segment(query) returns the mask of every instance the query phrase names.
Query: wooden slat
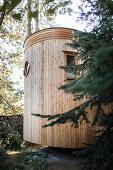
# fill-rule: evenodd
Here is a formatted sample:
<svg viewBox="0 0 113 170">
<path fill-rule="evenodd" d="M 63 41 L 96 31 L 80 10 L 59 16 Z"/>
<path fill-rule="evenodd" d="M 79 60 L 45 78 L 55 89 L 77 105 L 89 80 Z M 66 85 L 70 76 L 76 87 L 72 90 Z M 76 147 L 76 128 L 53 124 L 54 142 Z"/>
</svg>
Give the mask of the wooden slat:
<svg viewBox="0 0 113 170">
<path fill-rule="evenodd" d="M 72 35 L 72 29 L 60 28 L 61 29 L 57 28 L 54 28 L 50 29 L 44 30 L 34 33 L 36 34 L 33 34 L 29 37 L 27 38 L 25 42 L 24 47 L 25 50 L 30 46 L 40 41 L 48 40 L 53 39 L 67 39 L 72 40 L 71 33 Z"/>
<path fill-rule="evenodd" d="M 58 28 L 54 29 L 54 28 L 51 29 L 43 30 L 32 35 L 25 41 L 25 61 L 28 61 L 30 64 L 30 71 L 28 75 L 24 81 L 24 111 L 24 139 L 31 142 L 39 144 L 51 146 L 55 147 L 72 148 L 82 148 L 85 146 L 81 143 L 89 143 L 92 135 L 93 134 L 90 127 L 90 124 L 86 124 L 84 123 L 78 128 L 71 127 L 71 123 L 67 123 L 59 126 L 55 125 L 54 127 L 42 128 L 42 126 L 48 123 L 46 119 L 41 119 L 37 117 L 31 115 L 31 113 L 34 113 L 54 115 L 58 113 L 62 113 L 66 112 L 85 101 L 86 99 L 81 100 L 83 101 L 76 101 L 76 102 L 72 100 L 73 98 L 72 94 L 67 94 L 62 90 L 58 90 L 58 87 L 65 83 L 65 72 L 58 67 L 65 64 L 65 55 L 64 51 L 77 52 L 69 46 L 65 45 L 65 43 L 71 43 L 70 36 L 72 30 L 68 29 Z M 88 117 L 92 122 L 96 108 L 91 111 L 90 109 L 88 110 L 89 114 Z M 105 109 L 108 113 L 113 107 L 113 105 L 108 106 Z M 96 127 L 92 130 L 95 131 Z"/>
</svg>

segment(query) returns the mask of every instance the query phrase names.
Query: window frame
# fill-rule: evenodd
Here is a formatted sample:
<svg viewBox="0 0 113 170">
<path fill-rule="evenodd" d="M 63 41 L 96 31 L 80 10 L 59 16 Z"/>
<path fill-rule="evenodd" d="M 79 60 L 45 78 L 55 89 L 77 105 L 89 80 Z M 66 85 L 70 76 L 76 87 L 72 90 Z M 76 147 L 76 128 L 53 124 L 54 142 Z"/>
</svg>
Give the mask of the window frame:
<svg viewBox="0 0 113 170">
<path fill-rule="evenodd" d="M 75 65 L 78 65 L 77 54 L 74 52 L 67 51 L 63 51 L 64 53 L 64 65 L 67 66 L 67 56 L 74 56 L 75 58 Z M 71 81 L 78 78 L 77 74 L 75 77 L 76 78 L 70 78 L 66 77 L 68 76 L 66 71 L 64 71 L 64 75 L 65 81 Z"/>
<path fill-rule="evenodd" d="M 23 71 L 25 79 L 27 76 L 28 76 L 30 68 L 30 65 L 28 61 L 25 61 L 24 67 L 24 71 Z"/>
</svg>

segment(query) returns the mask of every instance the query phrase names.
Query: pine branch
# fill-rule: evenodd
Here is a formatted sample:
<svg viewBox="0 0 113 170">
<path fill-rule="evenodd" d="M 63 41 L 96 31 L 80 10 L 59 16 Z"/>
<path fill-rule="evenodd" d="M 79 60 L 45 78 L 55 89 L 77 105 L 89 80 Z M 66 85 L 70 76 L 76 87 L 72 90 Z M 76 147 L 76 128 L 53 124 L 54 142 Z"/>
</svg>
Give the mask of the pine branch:
<svg viewBox="0 0 113 170">
<path fill-rule="evenodd" d="M 94 103 L 94 100 L 98 99 L 98 96 L 95 96 L 95 97 L 78 106 L 74 108 L 67 112 L 61 114 L 57 114 L 50 116 L 52 115 L 48 115 L 34 114 L 32 112 L 32 115 L 43 118 L 47 118 L 47 121 L 53 120 L 51 123 L 43 126 L 44 127 L 52 126 L 56 124 L 58 125 L 59 124 L 63 124 L 67 122 L 71 122 L 72 124 L 72 126 L 77 127 L 78 127 L 79 124 L 82 123 L 83 119 L 84 121 L 85 119 L 86 123 L 89 123 L 89 121 L 86 115 L 87 115 L 86 109 L 89 105 L 91 102 L 92 100 Z M 55 118 L 56 118 L 58 119 L 54 121 Z M 82 119 L 80 122 L 81 117 Z"/>
</svg>

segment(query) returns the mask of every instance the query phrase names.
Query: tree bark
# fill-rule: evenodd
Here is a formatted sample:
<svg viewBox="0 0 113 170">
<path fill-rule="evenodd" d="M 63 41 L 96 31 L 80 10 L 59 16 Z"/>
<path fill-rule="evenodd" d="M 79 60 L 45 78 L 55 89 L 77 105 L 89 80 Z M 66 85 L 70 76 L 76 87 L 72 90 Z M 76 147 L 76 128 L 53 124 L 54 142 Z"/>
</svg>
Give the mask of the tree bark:
<svg viewBox="0 0 113 170">
<path fill-rule="evenodd" d="M 40 16 L 40 0 L 37 0 L 37 11 L 38 11 L 36 20 L 35 21 L 35 31 L 39 31 L 40 29 L 39 28 L 39 24 L 40 20 L 39 22 Z"/>
<path fill-rule="evenodd" d="M 27 22 L 27 35 L 28 37 L 31 33 L 31 0 L 28 0 L 28 9 Z"/>
</svg>

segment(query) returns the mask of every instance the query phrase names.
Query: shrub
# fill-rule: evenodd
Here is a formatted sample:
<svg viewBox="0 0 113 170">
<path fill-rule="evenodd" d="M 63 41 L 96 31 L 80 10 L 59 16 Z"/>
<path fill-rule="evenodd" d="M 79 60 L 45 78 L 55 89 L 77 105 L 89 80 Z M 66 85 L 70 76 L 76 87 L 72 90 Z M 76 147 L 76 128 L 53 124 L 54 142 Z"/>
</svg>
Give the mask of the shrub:
<svg viewBox="0 0 113 170">
<path fill-rule="evenodd" d="M 21 148 L 22 137 L 21 136 L 18 132 L 14 130 L 14 129 L 10 124 L 3 122 L 2 121 L 2 125 L 0 129 L 0 145 L 6 149 L 14 149 Z"/>
<path fill-rule="evenodd" d="M 6 149 L 5 151 L 4 147 L 0 147 L 0 170 L 2 168 L 3 169 L 4 164 L 6 157 Z"/>
</svg>

